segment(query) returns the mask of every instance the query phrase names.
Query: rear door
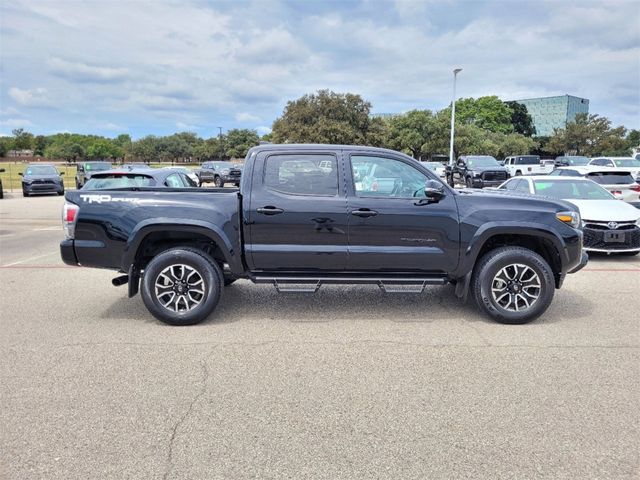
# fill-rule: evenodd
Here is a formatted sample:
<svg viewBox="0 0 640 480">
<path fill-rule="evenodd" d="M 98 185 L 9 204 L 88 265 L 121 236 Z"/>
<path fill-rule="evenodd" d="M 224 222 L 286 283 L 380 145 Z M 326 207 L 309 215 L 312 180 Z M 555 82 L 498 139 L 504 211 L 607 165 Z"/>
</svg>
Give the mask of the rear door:
<svg viewBox="0 0 640 480">
<path fill-rule="evenodd" d="M 252 270 L 275 271 L 333 271 L 346 269 L 347 259 L 347 208 L 344 187 L 339 186 L 340 151 L 322 151 L 294 152 L 285 151 L 267 151 L 259 153 L 254 163 L 248 208 L 245 212 L 248 234 L 245 244 L 249 265 Z"/>
<path fill-rule="evenodd" d="M 452 271 L 457 267 L 459 232 L 457 207 L 453 192 L 445 186 L 447 194 L 439 203 L 424 204 L 424 186 L 427 179 L 438 179 L 435 175 L 411 159 L 387 153 L 344 152 L 346 162 L 349 221 L 349 252 L 348 269 L 354 271 L 407 271 L 436 273 Z"/>
</svg>

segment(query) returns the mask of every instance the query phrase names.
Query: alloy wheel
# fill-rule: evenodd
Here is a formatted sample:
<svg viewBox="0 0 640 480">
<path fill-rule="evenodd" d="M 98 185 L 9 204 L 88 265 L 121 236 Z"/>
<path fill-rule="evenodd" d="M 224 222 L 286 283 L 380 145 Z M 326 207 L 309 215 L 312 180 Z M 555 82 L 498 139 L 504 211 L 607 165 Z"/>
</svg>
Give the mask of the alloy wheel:
<svg viewBox="0 0 640 480">
<path fill-rule="evenodd" d="M 167 267 L 160 272 L 155 280 L 155 295 L 160 304 L 165 308 L 174 312 L 186 312 L 195 308 L 200 305 L 204 298 L 205 287 L 202 275 L 195 269 L 189 265 L 181 264 L 175 264 Z"/>
<path fill-rule="evenodd" d="M 491 286 L 491 291 L 493 299 L 498 306 L 505 310 L 515 312 L 520 312 L 525 311 L 533 306 L 540 296 L 542 290 L 542 286 L 539 275 L 529 266 L 522 264 L 511 264 L 504 267 L 494 276 Z"/>
</svg>

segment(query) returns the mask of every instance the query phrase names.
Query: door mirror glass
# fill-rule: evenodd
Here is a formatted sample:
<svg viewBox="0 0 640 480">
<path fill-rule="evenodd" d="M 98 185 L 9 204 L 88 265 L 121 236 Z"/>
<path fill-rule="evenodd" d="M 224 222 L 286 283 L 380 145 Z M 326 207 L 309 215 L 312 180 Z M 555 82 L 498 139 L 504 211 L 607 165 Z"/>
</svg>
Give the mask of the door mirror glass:
<svg viewBox="0 0 640 480">
<path fill-rule="evenodd" d="M 441 200 L 445 195 L 445 190 L 443 185 L 439 182 L 435 180 L 429 179 L 425 183 L 424 191 L 425 197 L 433 202 L 437 202 Z"/>
</svg>

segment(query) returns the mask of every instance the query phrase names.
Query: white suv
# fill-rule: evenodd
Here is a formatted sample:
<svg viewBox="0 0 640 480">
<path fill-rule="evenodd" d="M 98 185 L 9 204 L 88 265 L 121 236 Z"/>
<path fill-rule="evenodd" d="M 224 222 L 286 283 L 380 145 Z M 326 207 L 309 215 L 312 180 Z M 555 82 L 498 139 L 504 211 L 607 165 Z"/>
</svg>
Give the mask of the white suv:
<svg viewBox="0 0 640 480">
<path fill-rule="evenodd" d="M 508 169 L 511 176 L 532 175 L 540 175 L 549 174 L 554 168 L 554 162 L 547 162 L 541 161 L 539 155 L 521 155 L 519 156 L 510 156 L 505 158 L 504 162 L 504 166 Z"/>
</svg>

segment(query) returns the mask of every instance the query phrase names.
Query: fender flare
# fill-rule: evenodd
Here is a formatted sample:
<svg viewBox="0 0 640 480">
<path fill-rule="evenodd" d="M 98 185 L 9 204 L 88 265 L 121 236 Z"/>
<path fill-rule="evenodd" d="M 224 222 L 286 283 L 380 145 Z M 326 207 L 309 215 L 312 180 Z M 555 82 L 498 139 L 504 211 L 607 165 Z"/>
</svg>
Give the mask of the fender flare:
<svg viewBox="0 0 640 480">
<path fill-rule="evenodd" d="M 509 234 L 516 235 L 522 235 L 544 239 L 550 241 L 556 250 L 560 258 L 561 264 L 561 268 L 564 269 L 569 260 L 564 239 L 548 226 L 542 223 L 538 223 L 502 222 L 499 221 L 495 222 L 488 222 L 482 225 L 475 233 L 464 252 L 461 253 L 458 276 L 462 277 L 470 273 L 473 269 L 476 263 L 481 249 L 490 238 L 499 235 Z"/>
<path fill-rule="evenodd" d="M 228 237 L 221 228 L 214 224 L 209 222 L 198 220 L 184 220 L 172 218 L 151 218 L 141 222 L 133 229 L 123 250 L 123 261 L 122 265 L 123 271 L 128 271 L 129 267 L 134 264 L 139 248 L 143 241 L 150 233 L 171 231 L 197 233 L 209 238 L 214 243 L 219 247 L 232 271 L 242 271 L 241 260 Z"/>
</svg>

